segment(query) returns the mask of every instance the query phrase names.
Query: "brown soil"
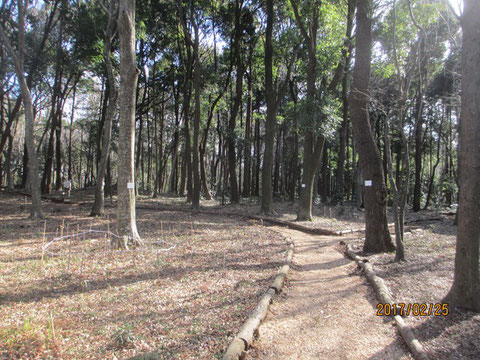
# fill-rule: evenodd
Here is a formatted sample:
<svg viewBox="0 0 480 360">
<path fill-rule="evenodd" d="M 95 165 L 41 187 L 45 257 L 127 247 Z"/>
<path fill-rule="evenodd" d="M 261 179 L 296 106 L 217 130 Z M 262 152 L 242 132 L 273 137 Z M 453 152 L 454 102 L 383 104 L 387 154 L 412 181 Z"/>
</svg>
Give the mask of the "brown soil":
<svg viewBox="0 0 480 360">
<path fill-rule="evenodd" d="M 364 279 L 357 274 L 356 266 L 341 254 L 338 247 L 339 237 L 314 236 L 283 228 L 274 229 L 292 240 L 295 244 L 295 253 L 292 268 L 288 278 L 288 284 L 281 297 L 274 302 L 267 318 L 260 328 L 260 339 L 249 352 L 248 359 L 412 359 L 390 319 L 375 316 L 377 300 L 374 293 Z"/>
</svg>

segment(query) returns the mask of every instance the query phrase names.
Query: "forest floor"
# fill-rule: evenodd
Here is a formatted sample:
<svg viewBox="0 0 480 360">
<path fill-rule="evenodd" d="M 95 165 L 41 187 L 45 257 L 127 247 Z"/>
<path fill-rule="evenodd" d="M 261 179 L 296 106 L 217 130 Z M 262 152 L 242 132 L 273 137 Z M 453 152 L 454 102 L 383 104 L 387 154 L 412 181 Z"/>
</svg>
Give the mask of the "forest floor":
<svg viewBox="0 0 480 360">
<path fill-rule="evenodd" d="M 397 333 L 389 318 L 376 317 L 374 309 L 377 303 L 375 294 L 364 278 L 358 275 L 355 264 L 343 256 L 339 243 L 339 238 L 334 236 L 315 236 L 284 228 L 277 228 L 277 231 L 290 238 L 295 244 L 293 265 L 288 277 L 288 285 L 280 297 L 274 302 L 266 319 L 260 328 L 260 336 L 258 341 L 249 352 L 247 359 L 282 359 L 286 360 L 301 359 L 412 359 L 402 339 Z"/>
<path fill-rule="evenodd" d="M 285 262 L 286 242 L 281 235 L 271 230 L 231 217 L 206 215 L 175 211 L 153 211 L 137 210 L 137 223 L 139 231 L 146 243 L 144 250 L 127 252 L 109 251 L 108 238 L 89 235 L 52 243 L 45 253 L 44 266 L 41 261 L 41 252 L 44 221 L 28 221 L 28 213 L 21 197 L 1 193 L 0 198 L 0 359 L 125 359 L 136 354 L 156 351 L 165 359 L 211 359 L 220 358 L 229 341 L 275 276 L 277 269 Z M 93 230 L 107 231 L 108 220 L 88 217 L 90 207 L 44 202 L 47 215 L 46 244 L 59 234 L 59 227 L 65 222 L 64 234 L 78 231 Z M 114 208 L 106 208 L 110 217 L 114 217 Z M 85 193 L 74 196 L 85 202 Z"/>
<path fill-rule="evenodd" d="M 229 342 L 270 284 L 278 269 L 284 263 L 287 237 L 297 243 L 294 262 L 285 291 L 275 301 L 261 329 L 261 337 L 250 352 L 250 359 L 336 359 L 410 359 L 409 355 L 388 318 L 376 317 L 376 301 L 372 291 L 354 265 L 344 258 L 338 245 L 344 237 L 328 238 L 275 227 L 263 227 L 256 221 L 245 221 L 244 214 L 258 215 L 259 207 L 255 200 L 243 201 L 242 205 L 219 206 L 218 201 L 202 201 L 203 212 L 191 213 L 183 198 L 161 197 L 155 200 L 142 196 L 138 200 L 137 225 L 146 245 L 138 251 L 110 252 L 105 233 L 90 233 L 49 243 L 59 234 L 61 225 L 65 224 L 64 235 L 91 230 L 106 231 L 115 227 L 114 221 L 89 217 L 92 191 L 78 191 L 64 204 L 44 202 L 47 215 L 45 240 L 42 241 L 44 222 L 29 220 L 24 196 L 0 193 L 0 359 L 125 359 L 133 355 L 157 351 L 160 359 L 219 359 Z M 453 281 L 453 262 L 455 246 L 455 230 L 452 217 L 430 212 L 418 215 L 408 215 L 406 220 L 441 219 L 417 224 L 429 228 L 409 234 L 405 240 L 407 261 L 399 264 L 392 262 L 393 254 L 371 255 L 375 270 L 386 280 L 398 302 L 416 302 L 439 303 Z M 407 322 L 433 359 L 478 359 L 480 352 L 480 316 L 466 311 L 456 310 L 447 317 L 407 317 Z M 315 205 L 314 221 L 302 223 L 307 226 L 335 230 L 363 228 L 363 212 L 351 207 Z M 277 202 L 274 207 L 280 220 L 295 220 L 295 207 L 289 202 Z M 116 210 L 107 201 L 107 214 L 114 219 Z M 42 243 L 48 244 L 42 265 Z M 360 248 L 362 240 L 350 240 Z"/>
</svg>

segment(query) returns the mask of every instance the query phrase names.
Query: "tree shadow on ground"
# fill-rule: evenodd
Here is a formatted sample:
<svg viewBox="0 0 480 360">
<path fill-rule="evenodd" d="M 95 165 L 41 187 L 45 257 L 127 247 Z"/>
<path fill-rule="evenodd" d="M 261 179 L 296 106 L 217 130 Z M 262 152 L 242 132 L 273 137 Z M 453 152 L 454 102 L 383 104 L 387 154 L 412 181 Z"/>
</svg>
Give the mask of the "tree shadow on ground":
<svg viewBox="0 0 480 360">
<path fill-rule="evenodd" d="M 480 342 L 477 337 L 480 332 L 480 315 L 464 309 L 454 308 L 450 308 L 450 314 L 446 316 L 431 316 L 426 320 L 415 326 L 411 327 L 420 342 L 428 344 L 432 358 L 449 360 L 458 359 L 478 359 L 480 356 Z"/>
<path fill-rule="evenodd" d="M 113 278 L 89 280 L 87 289 L 80 280 L 74 277 L 70 283 L 54 288 L 45 288 L 45 284 L 41 280 L 36 286 L 32 286 L 30 290 L 24 291 L 20 294 L 12 291 L 0 293 L 0 304 L 11 302 L 21 302 L 26 303 L 39 301 L 45 298 L 58 298 L 64 296 L 104 289 L 112 287 L 119 287 L 132 284 L 143 281 L 159 279 L 167 279 L 180 280 L 184 275 L 199 272 L 219 271 L 219 266 L 198 266 L 176 267 L 165 266 L 157 271 L 153 271 L 139 274 L 131 274 L 120 277 Z M 229 261 L 225 266 L 221 266 L 222 269 L 240 271 L 247 270 L 276 269 L 285 263 L 282 262 L 272 262 L 261 264 L 249 264 L 233 263 Z M 272 271 L 272 278 L 276 275 Z"/>
</svg>

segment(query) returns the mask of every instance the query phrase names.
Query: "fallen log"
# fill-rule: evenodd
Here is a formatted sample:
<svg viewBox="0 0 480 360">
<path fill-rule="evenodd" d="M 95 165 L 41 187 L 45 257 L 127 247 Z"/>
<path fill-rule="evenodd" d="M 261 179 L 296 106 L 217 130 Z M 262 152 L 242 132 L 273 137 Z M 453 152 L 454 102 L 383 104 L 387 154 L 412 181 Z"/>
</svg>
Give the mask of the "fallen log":
<svg viewBox="0 0 480 360">
<path fill-rule="evenodd" d="M 158 207 L 141 205 L 137 205 L 135 209 L 149 210 L 174 211 L 191 212 L 195 212 L 200 214 L 215 215 L 232 216 L 249 219 L 257 220 L 262 222 L 266 222 L 277 225 L 301 231 L 307 233 L 316 235 L 335 236 L 341 236 L 338 231 L 334 231 L 325 229 L 317 228 L 312 228 L 291 222 L 285 221 L 263 216 L 244 214 L 240 214 L 238 213 L 225 211 L 217 212 L 205 210 L 193 210 L 189 208 L 180 207 L 176 206 L 168 207 Z"/>
<path fill-rule="evenodd" d="M 418 219 L 411 220 L 407 221 L 405 221 L 405 224 L 419 223 L 422 222 L 439 221 L 441 221 L 444 219 L 440 217 L 433 217 L 435 218 Z"/>
<path fill-rule="evenodd" d="M 307 233 L 318 235 L 335 236 L 340 236 L 340 234 L 336 231 L 318 228 L 311 228 L 298 224 L 286 221 L 265 217 L 253 215 L 245 215 L 252 219 L 259 220 L 282 226 L 301 231 Z"/>
<path fill-rule="evenodd" d="M 56 203 L 69 203 L 66 199 L 62 197 L 58 197 L 47 195 L 41 195 L 41 199 L 43 200 L 47 200 Z M 30 197 L 33 196 L 29 193 L 21 191 L 16 191 L 13 193 L 24 196 Z"/>
</svg>

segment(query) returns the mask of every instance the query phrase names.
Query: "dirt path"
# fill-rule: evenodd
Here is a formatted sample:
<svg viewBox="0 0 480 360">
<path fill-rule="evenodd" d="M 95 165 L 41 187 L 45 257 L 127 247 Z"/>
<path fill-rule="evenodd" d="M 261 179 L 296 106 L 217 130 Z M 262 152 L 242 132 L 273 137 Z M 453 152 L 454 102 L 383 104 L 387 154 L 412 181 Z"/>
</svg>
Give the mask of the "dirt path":
<svg viewBox="0 0 480 360">
<path fill-rule="evenodd" d="M 260 337 L 249 352 L 247 359 L 303 360 L 308 359 L 413 359 L 407 349 L 391 321 L 376 316 L 376 300 L 375 295 L 364 279 L 356 274 L 356 265 L 345 258 L 338 250 L 339 238 L 335 237 L 309 235 L 294 230 L 274 227 L 274 229 L 292 240 L 295 244 L 295 253 L 287 286 L 271 307 L 266 319 L 260 328 Z"/>
</svg>

